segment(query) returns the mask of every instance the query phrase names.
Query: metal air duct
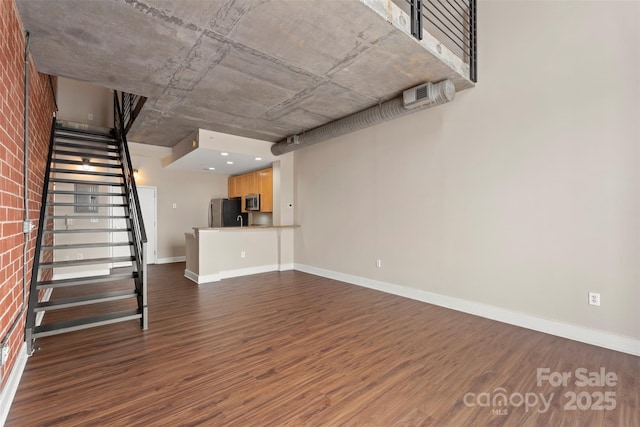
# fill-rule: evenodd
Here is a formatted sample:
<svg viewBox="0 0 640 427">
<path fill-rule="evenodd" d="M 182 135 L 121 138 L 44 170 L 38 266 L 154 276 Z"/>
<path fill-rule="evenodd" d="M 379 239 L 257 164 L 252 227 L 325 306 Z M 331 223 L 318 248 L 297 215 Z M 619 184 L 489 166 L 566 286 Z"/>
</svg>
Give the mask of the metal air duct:
<svg viewBox="0 0 640 427">
<path fill-rule="evenodd" d="M 275 155 L 281 155 L 291 151 L 362 129 L 387 121 L 405 116 L 409 114 L 452 101 L 455 96 L 455 86 L 450 80 L 444 80 L 434 84 L 426 83 L 404 91 L 403 95 L 380 104 L 343 118 L 313 129 L 304 133 L 290 136 L 283 140 L 273 144 L 270 151 Z"/>
</svg>

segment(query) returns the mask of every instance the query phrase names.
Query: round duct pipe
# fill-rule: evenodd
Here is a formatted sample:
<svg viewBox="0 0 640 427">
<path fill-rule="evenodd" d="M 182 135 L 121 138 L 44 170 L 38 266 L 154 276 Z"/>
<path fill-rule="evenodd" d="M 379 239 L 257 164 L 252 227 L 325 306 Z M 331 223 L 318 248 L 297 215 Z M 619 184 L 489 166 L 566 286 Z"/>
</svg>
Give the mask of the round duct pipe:
<svg viewBox="0 0 640 427">
<path fill-rule="evenodd" d="M 428 83 L 417 88 L 427 86 L 426 97 L 420 102 L 416 102 L 410 106 L 406 105 L 403 96 L 398 97 L 319 127 L 313 129 L 302 134 L 294 135 L 271 145 L 271 152 L 275 155 L 280 155 L 320 142 L 387 121 L 405 116 L 409 114 L 452 101 L 455 96 L 455 88 L 451 80 L 444 80 L 434 84 Z"/>
</svg>

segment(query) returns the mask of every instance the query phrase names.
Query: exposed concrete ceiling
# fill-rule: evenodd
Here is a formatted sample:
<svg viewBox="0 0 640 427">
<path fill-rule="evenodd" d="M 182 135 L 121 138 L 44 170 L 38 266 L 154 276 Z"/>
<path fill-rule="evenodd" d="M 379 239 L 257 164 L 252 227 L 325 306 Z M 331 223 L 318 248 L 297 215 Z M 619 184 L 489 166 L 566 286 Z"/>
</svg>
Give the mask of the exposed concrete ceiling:
<svg viewBox="0 0 640 427">
<path fill-rule="evenodd" d="M 16 0 L 26 29 L 31 33 L 31 49 L 39 71 L 94 83 L 149 97 L 130 133 L 130 139 L 154 145 L 173 146 L 198 128 L 270 141 L 275 141 L 335 120 L 396 96 L 403 90 L 423 82 L 451 78 L 459 91 L 473 85 L 464 75 L 464 67 L 438 54 L 433 40 L 419 42 L 409 35 L 407 17 L 389 0 L 67 0 L 46 1 Z"/>
</svg>

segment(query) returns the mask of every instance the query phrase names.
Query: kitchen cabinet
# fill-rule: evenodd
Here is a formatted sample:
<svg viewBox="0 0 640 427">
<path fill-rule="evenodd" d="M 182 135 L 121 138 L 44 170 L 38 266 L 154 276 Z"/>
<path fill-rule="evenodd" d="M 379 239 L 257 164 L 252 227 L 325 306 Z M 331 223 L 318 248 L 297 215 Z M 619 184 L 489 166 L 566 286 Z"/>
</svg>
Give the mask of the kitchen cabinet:
<svg viewBox="0 0 640 427">
<path fill-rule="evenodd" d="M 244 174 L 246 175 L 241 175 L 236 178 L 238 178 L 237 191 L 240 197 L 242 197 L 242 202 L 241 200 L 242 206 L 242 212 L 247 212 L 245 208 L 245 202 L 244 195 L 249 194 L 248 187 L 248 175 Z"/>
<path fill-rule="evenodd" d="M 242 212 L 246 212 L 245 208 L 244 197 L 248 194 L 260 194 L 261 197 L 260 212 L 273 212 L 273 172 L 272 168 L 265 169 L 238 176 L 228 178 L 228 197 L 242 197 Z"/>
<path fill-rule="evenodd" d="M 273 172 L 272 168 L 262 170 L 256 172 L 259 178 L 260 185 L 261 203 L 261 212 L 273 212 Z"/>
<path fill-rule="evenodd" d="M 240 197 L 241 195 L 239 191 L 238 177 L 230 177 L 228 180 L 228 196 L 229 198 Z"/>
<path fill-rule="evenodd" d="M 244 195 L 251 194 L 258 194 L 260 193 L 259 186 L 260 185 L 256 186 L 256 172 L 251 172 L 253 173 L 246 174 L 246 184 L 245 191 Z"/>
</svg>

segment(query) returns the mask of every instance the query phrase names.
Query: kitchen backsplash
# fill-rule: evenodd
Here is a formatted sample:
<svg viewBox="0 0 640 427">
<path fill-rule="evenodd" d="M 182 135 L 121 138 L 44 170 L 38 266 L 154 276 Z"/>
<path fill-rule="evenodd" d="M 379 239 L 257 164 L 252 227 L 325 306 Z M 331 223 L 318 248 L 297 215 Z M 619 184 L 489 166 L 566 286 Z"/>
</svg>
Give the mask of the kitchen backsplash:
<svg viewBox="0 0 640 427">
<path fill-rule="evenodd" d="M 249 221 L 250 225 L 260 225 L 269 226 L 273 225 L 272 212 L 249 212 Z"/>
</svg>

